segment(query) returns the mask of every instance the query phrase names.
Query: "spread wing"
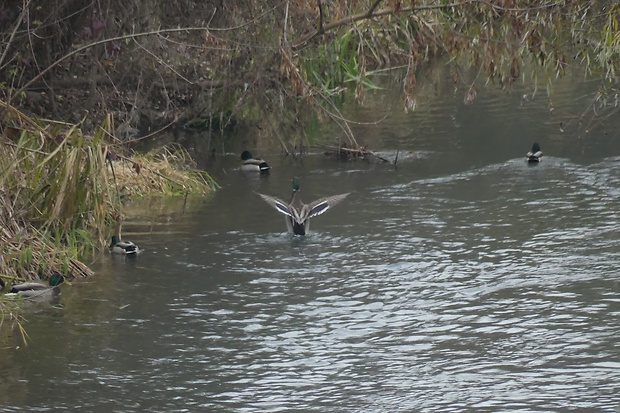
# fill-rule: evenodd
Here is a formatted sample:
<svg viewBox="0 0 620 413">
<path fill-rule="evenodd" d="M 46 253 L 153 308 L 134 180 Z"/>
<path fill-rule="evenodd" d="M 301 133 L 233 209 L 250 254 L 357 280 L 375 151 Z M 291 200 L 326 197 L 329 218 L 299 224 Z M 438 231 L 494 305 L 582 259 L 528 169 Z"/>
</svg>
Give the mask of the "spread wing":
<svg viewBox="0 0 620 413">
<path fill-rule="evenodd" d="M 274 208 L 279 212 L 294 218 L 295 212 L 291 207 L 284 202 L 277 198 L 262 194 L 257 193 L 262 199 Z"/>
<path fill-rule="evenodd" d="M 320 199 L 313 202 L 308 205 L 308 214 L 307 218 L 315 217 L 325 212 L 330 208 L 338 204 L 347 197 L 349 193 L 344 194 L 336 195 Z"/>
</svg>

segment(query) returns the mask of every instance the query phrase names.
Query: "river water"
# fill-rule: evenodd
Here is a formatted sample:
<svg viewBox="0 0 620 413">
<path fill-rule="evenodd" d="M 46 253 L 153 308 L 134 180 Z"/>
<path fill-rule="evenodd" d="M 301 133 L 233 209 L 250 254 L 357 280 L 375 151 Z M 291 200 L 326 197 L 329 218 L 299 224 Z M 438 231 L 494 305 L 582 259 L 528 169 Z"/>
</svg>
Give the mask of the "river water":
<svg viewBox="0 0 620 413">
<path fill-rule="evenodd" d="M 236 156 L 225 157 L 213 170 L 222 188 L 209 198 L 191 200 L 184 209 L 182 201 L 140 203 L 131 207 L 123 235 L 139 244 L 144 252 L 134 259 L 103 255 L 92 265 L 97 275 L 64 287 L 58 303 L 33 305 L 26 313 L 29 345 L 16 338 L 0 350 L 0 411 L 176 412 L 215 411 L 260 412 L 292 411 L 341 412 L 497 412 L 620 411 L 620 220 L 620 151 L 611 126 L 588 129 L 584 122 L 551 118 L 547 97 L 524 103 L 521 96 L 488 93 L 468 107 L 457 94 L 443 93 L 408 116 L 392 107 L 396 114 L 380 123 L 355 127 L 361 139 L 377 138 L 389 158 L 399 151 L 397 165 L 356 162 L 339 163 L 315 153 L 298 163 L 265 150 L 274 168 L 270 177 L 246 176 L 236 170 Z M 253 191 L 289 198 L 291 176 L 299 175 L 303 201 L 350 191 L 345 202 L 313 220 L 308 237 L 286 235 L 283 217 L 263 202 Z M 546 155 L 539 165 L 526 165 L 524 155 L 536 139 Z M 369 109 L 349 109 L 361 119 L 377 112 Z M 564 109 L 574 106 L 574 92 L 564 96 Z"/>
</svg>

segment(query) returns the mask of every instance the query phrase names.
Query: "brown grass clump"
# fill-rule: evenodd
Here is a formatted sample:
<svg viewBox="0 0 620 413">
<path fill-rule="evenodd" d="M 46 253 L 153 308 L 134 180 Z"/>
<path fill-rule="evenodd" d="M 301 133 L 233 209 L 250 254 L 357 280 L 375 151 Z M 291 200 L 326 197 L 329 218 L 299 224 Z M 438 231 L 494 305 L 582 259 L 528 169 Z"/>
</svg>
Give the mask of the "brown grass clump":
<svg viewBox="0 0 620 413">
<path fill-rule="evenodd" d="M 173 145 L 162 149 L 157 149 L 145 154 L 134 154 L 130 157 L 120 156 L 113 152 L 109 158 L 115 158 L 108 170 L 117 190 L 121 197 L 128 196 L 144 196 L 158 194 L 170 195 L 190 193 L 203 194 L 209 193 L 218 186 L 207 173 L 196 169 L 196 165 L 185 149 L 177 145 Z"/>
<path fill-rule="evenodd" d="M 198 171 L 186 151 L 179 147 L 173 147 L 145 154 L 124 154 L 120 146 L 109 142 L 114 128 L 110 116 L 98 127 L 93 136 L 84 135 L 78 125 L 33 119 L 0 100 L 0 278 L 8 283 L 38 278 L 46 279 L 56 271 L 68 278 L 87 276 L 92 271 L 78 259 L 92 254 L 94 250 L 104 248 L 112 232 L 118 230 L 123 207 L 122 200 L 128 197 L 162 194 L 208 193 L 217 186 L 206 172 Z"/>
<path fill-rule="evenodd" d="M 16 216 L 10 202 L 11 196 L 1 196 L 0 201 L 0 252 L 0 276 L 8 285 L 7 281 L 12 283 L 35 279 L 47 279 L 52 273 L 57 272 L 64 274 L 69 278 L 88 276 L 94 272 L 76 258 L 75 251 L 54 241 L 32 225 L 12 219 Z"/>
</svg>

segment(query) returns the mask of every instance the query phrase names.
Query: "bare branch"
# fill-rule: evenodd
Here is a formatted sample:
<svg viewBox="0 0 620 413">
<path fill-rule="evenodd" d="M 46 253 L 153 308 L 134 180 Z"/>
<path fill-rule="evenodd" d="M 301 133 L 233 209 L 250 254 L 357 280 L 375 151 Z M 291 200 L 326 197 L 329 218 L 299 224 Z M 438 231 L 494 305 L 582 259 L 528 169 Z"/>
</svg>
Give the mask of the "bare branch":
<svg viewBox="0 0 620 413">
<path fill-rule="evenodd" d="M 378 6 L 381 2 L 383 0 L 375 0 L 375 2 L 369 9 L 366 16 L 371 17 L 374 11 Z"/>
<path fill-rule="evenodd" d="M 40 79 L 54 68 L 67 59 L 86 50 L 102 44 L 129 39 L 134 39 L 142 37 L 167 33 L 198 31 L 222 30 L 224 29 L 213 29 L 201 27 L 201 28 L 191 27 L 193 28 L 161 29 L 147 32 L 137 33 L 109 38 L 87 44 L 87 45 L 82 46 L 63 56 L 51 64 L 37 75 L 34 77 L 18 90 L 12 97 L 19 95 Z"/>
<path fill-rule="evenodd" d="M 319 14 L 319 27 L 318 31 L 321 32 L 323 32 L 323 27 L 324 21 L 323 12 L 322 1 L 320 0 L 318 0 Z"/>
<path fill-rule="evenodd" d="M 314 38 L 323 34 L 330 30 L 344 26 L 358 21 L 387 15 L 394 14 L 394 10 L 390 8 L 379 10 L 374 13 L 374 9 L 381 2 L 377 0 L 370 10 L 365 12 L 352 15 L 346 17 L 323 26 L 316 30 L 300 37 L 300 38 L 293 42 L 293 50 L 298 49 Z M 448 8 L 462 6 L 463 2 L 456 2 L 442 5 L 408 7 L 400 9 L 400 13 L 404 13 L 422 10 L 428 10 Z M 466 3 L 476 2 L 478 0 L 471 0 Z"/>
<path fill-rule="evenodd" d="M 0 58 L 0 69 L 2 69 L 2 66 L 7 54 L 11 44 L 15 36 L 20 25 L 24 18 L 26 13 L 28 12 L 30 0 L 28 0 L 23 6 L 22 11 L 17 20 L 14 28 L 11 34 L 9 39 L 6 44 L 5 50 Z"/>
</svg>

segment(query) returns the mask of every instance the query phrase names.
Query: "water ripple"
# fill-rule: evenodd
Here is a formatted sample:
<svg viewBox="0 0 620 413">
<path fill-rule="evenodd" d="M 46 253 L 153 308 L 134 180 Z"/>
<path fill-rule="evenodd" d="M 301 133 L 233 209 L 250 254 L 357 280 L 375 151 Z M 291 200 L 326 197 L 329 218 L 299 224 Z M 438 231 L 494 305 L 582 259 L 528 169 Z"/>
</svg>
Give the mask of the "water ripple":
<svg viewBox="0 0 620 413">
<path fill-rule="evenodd" d="M 99 327 L 112 337 L 120 330 L 119 342 L 84 361 L 70 360 L 68 377 L 55 377 L 47 381 L 82 385 L 81 393 L 55 405 L 57 409 L 101 410 L 111 405 L 100 397 L 123 404 L 123 411 L 236 411 L 240 412 L 323 411 L 353 412 L 470 411 L 617 411 L 620 406 L 620 356 L 617 339 L 620 334 L 620 274 L 617 269 L 620 234 L 617 206 L 620 199 L 620 157 L 586 167 L 550 157 L 534 168 L 519 159 L 434 178 L 397 180 L 390 186 L 369 187 L 366 198 L 351 196 L 349 207 L 357 212 L 354 216 L 343 208 L 321 216 L 315 232 L 306 237 L 293 237 L 268 223 L 215 235 L 206 226 L 200 243 L 189 236 L 149 256 L 152 263 L 141 258 L 124 285 L 135 302 Z"/>
<path fill-rule="evenodd" d="M 258 236 L 258 243 L 246 243 L 236 237 L 221 249 L 232 256 L 223 262 L 230 272 L 250 276 L 246 284 L 223 284 L 216 294 L 230 297 L 227 311 L 212 311 L 210 293 L 196 301 L 183 300 L 171 308 L 192 330 L 217 331 L 200 339 L 219 341 L 221 348 L 209 344 L 208 360 L 218 360 L 216 371 L 205 366 L 213 382 L 228 388 L 225 393 L 213 393 L 213 407 L 225 402 L 243 411 L 321 410 L 338 405 L 339 411 L 390 411 L 434 410 L 449 411 L 475 410 L 551 411 L 577 409 L 617 410 L 619 365 L 616 341 L 619 317 L 617 258 L 619 225 L 616 206 L 619 199 L 618 158 L 585 170 L 558 158 L 534 171 L 512 161 L 446 177 L 427 179 L 375 190 L 377 207 L 366 216 L 381 232 L 362 233 L 357 227 L 344 227 L 346 235 L 315 234 L 305 239 L 292 239 L 287 234 Z M 200 318 L 184 310 L 188 307 L 205 309 Z M 234 341 L 237 351 L 227 350 L 226 341 Z M 257 253 L 266 247 L 273 252 L 268 257 Z M 514 174 L 515 168 L 526 174 Z"/>
</svg>

